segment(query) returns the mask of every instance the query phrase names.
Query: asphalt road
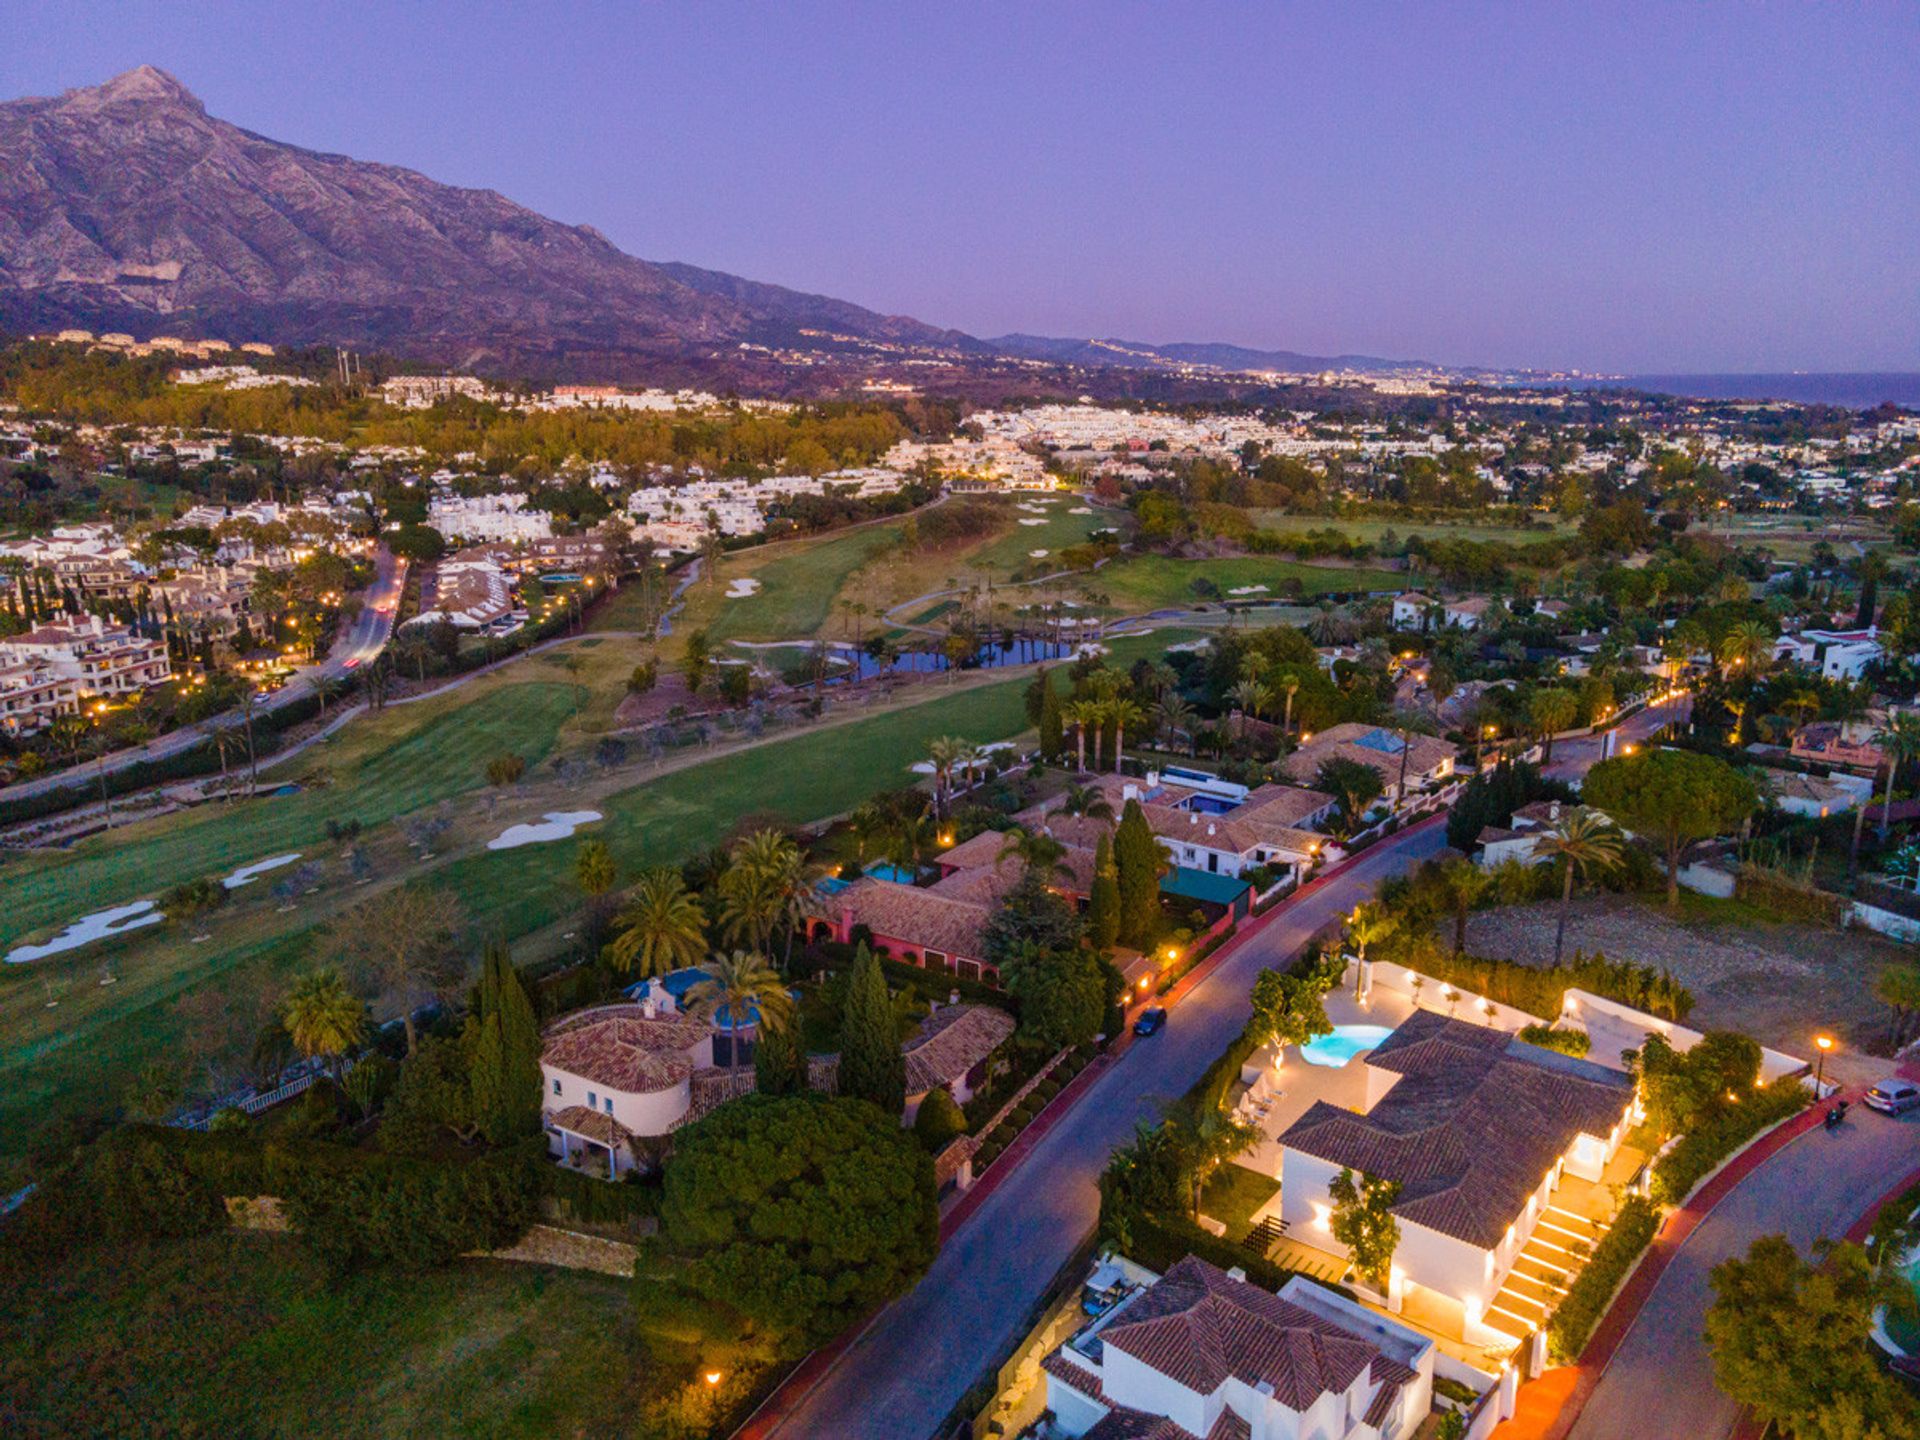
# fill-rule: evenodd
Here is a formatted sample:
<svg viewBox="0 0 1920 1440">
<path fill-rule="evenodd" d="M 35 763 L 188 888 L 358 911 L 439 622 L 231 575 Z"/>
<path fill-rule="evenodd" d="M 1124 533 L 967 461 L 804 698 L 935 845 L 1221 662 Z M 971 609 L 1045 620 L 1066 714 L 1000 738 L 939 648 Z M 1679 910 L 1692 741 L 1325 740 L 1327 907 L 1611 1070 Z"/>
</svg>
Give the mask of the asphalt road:
<svg viewBox="0 0 1920 1440">
<path fill-rule="evenodd" d="M 1614 730 L 1613 753 L 1618 756 L 1621 746 L 1640 743 L 1671 722 L 1686 722 L 1691 716 L 1692 696 L 1684 694 L 1675 700 L 1649 707 L 1620 723 Z M 1553 763 L 1545 768 L 1545 774 L 1555 779 L 1577 779 L 1601 759 L 1602 738 L 1594 737 L 1559 741 L 1555 744 Z"/>
<path fill-rule="evenodd" d="M 338 680 L 377 656 L 391 635 L 395 613 L 405 584 L 406 562 L 396 558 L 383 548 L 376 553 L 376 577 L 363 596 L 363 608 L 319 665 L 300 670 L 281 688 L 262 697 L 258 710 L 271 711 L 309 693 L 316 675 Z M 158 737 L 143 745 L 118 751 L 79 767 L 7 786 L 5 794 L 10 799 L 98 783 L 101 772 L 114 773 L 138 763 L 166 758 L 188 749 L 213 730 L 242 724 L 238 711 L 230 711 Z"/>
<path fill-rule="evenodd" d="M 1841 1130 L 1830 1134 L 1819 1126 L 1791 1142 L 1727 1194 L 1674 1255 L 1621 1344 L 1571 1432 L 1570 1440 L 1719 1440 L 1732 1432 L 1739 1410 L 1715 1385 L 1704 1335 L 1704 1318 L 1711 1295 L 1708 1273 L 1718 1262 L 1746 1251 L 1757 1237 L 1784 1233 L 1803 1254 L 1821 1237 L 1838 1237 L 1891 1187 L 1920 1166 L 1920 1111 L 1892 1119 L 1855 1104 Z"/>
<path fill-rule="evenodd" d="M 947 1242 L 921 1284 L 889 1308 L 774 1433 L 782 1437 L 834 1437 L 838 1440 L 904 1440 L 929 1434 L 983 1370 L 1011 1346 L 1034 1303 L 1098 1218 L 1097 1178 L 1111 1150 L 1131 1136 L 1137 1121 L 1158 1119 L 1162 1103 L 1184 1094 L 1247 1021 L 1252 980 L 1261 968 L 1288 960 L 1311 936 L 1372 893 L 1378 883 L 1444 848 L 1444 827 L 1434 826 L 1382 842 L 1337 876 L 1294 901 L 1255 936 L 1238 947 L 1174 1009 L 1165 1031 L 1134 1044 L 1091 1088 Z"/>
</svg>

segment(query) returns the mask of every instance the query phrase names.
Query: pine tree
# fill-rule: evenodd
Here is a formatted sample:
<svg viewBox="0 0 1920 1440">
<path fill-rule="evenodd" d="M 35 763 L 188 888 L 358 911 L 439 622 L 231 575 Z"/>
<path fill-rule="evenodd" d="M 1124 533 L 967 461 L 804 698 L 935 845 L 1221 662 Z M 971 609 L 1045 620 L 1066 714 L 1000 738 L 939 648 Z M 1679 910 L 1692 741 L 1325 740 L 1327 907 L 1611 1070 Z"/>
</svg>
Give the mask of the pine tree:
<svg viewBox="0 0 1920 1440">
<path fill-rule="evenodd" d="M 470 1068 L 475 1114 L 485 1136 L 493 1144 L 505 1144 L 533 1132 L 538 1123 L 541 1077 L 539 1067 L 540 1036 L 532 1005 L 504 944 L 495 941 L 487 946 L 478 991 L 477 1017 Z"/>
<path fill-rule="evenodd" d="M 1121 921 L 1121 902 L 1118 874 L 1109 837 L 1103 834 L 1098 841 L 1095 854 L 1095 872 L 1091 890 L 1088 914 L 1088 935 L 1095 950 L 1103 952 L 1111 949 L 1118 939 Z"/>
<path fill-rule="evenodd" d="M 891 1116 L 901 1114 L 905 1103 L 905 1064 L 896 1033 L 894 1016 L 879 959 L 862 943 L 857 953 L 843 1004 L 841 1022 L 838 1094 L 869 1100 Z"/>
<path fill-rule="evenodd" d="M 805 1093 L 808 1088 L 806 1051 L 799 1041 L 798 1026 L 791 1024 L 764 1031 L 756 1042 L 753 1059 L 758 1093 L 765 1095 L 789 1095 Z"/>
<path fill-rule="evenodd" d="M 1119 938 L 1129 945 L 1143 948 L 1153 942 L 1160 929 L 1159 878 L 1166 868 L 1165 856 L 1137 800 L 1128 800 L 1115 836 L 1113 849 L 1119 895 Z"/>
<path fill-rule="evenodd" d="M 1064 748 L 1064 731 L 1060 701 L 1049 677 L 1042 675 L 1042 703 L 1038 723 L 1039 741 L 1042 758 L 1049 763 L 1058 762 Z"/>
</svg>

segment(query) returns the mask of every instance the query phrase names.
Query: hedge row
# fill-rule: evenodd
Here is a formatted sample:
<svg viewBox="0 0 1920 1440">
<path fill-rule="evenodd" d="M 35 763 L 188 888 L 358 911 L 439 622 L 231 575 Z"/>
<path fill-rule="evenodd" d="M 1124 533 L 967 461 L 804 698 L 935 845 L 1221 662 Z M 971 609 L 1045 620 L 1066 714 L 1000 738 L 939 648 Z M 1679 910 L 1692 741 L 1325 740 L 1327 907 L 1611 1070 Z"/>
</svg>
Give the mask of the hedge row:
<svg viewBox="0 0 1920 1440">
<path fill-rule="evenodd" d="M 1695 1128 L 1654 1164 L 1653 1193 L 1655 1200 L 1664 1205 L 1677 1205 L 1683 1201 L 1699 1181 L 1742 1146 L 1770 1126 L 1799 1112 L 1808 1104 L 1812 1093 L 1793 1078 L 1786 1078 L 1753 1092 L 1709 1121 Z"/>
<path fill-rule="evenodd" d="M 1211 1234 L 1189 1218 L 1133 1212 L 1126 1219 L 1127 1257 L 1161 1274 L 1188 1255 L 1194 1255 L 1223 1269 L 1241 1268 L 1251 1283 L 1276 1291 L 1302 1272 L 1278 1264 L 1223 1237 Z M 1306 1277 L 1351 1299 L 1356 1298 L 1348 1288 L 1310 1276 Z"/>
<path fill-rule="evenodd" d="M 1577 1360 L 1623 1278 L 1651 1241 L 1658 1226 L 1658 1213 L 1646 1199 L 1633 1195 L 1623 1203 L 1610 1230 L 1596 1247 L 1590 1261 L 1569 1287 L 1547 1323 L 1550 1352 L 1555 1363 L 1568 1364 Z"/>
<path fill-rule="evenodd" d="M 1603 955 L 1581 956 L 1557 966 L 1529 966 L 1496 959 L 1466 955 L 1456 957 L 1438 944 L 1423 948 L 1414 966 L 1431 978 L 1551 1021 L 1560 1015 L 1566 989 L 1578 988 L 1669 1020 L 1684 1021 L 1694 1005 L 1694 995 L 1663 969 L 1627 961 L 1610 961 Z"/>
</svg>

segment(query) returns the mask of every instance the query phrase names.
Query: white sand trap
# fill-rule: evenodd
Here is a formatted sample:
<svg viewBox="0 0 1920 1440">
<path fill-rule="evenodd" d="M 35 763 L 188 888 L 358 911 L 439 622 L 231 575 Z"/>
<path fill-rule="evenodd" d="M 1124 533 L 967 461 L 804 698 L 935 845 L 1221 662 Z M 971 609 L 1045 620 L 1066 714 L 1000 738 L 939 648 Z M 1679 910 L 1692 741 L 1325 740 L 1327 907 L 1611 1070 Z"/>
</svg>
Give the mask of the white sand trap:
<svg viewBox="0 0 1920 1440">
<path fill-rule="evenodd" d="M 1018 522 L 1024 526 L 1041 526 L 1047 523 L 1046 519 L 1032 518 L 1023 518 Z"/>
<path fill-rule="evenodd" d="M 985 743 L 977 748 L 982 756 L 1017 749 L 1016 742 L 1010 741 Z M 935 767 L 931 761 L 919 761 L 908 767 L 912 773 L 924 775 L 933 775 Z M 956 777 L 963 775 L 963 770 L 956 769 Z"/>
<path fill-rule="evenodd" d="M 753 595 L 761 589 L 761 582 L 755 577 L 740 577 L 730 581 L 724 598 L 745 598 Z"/>
<path fill-rule="evenodd" d="M 1028 551 L 1030 558 L 1040 559 L 1049 557 L 1050 551 L 1046 549 L 1036 549 Z"/>
<path fill-rule="evenodd" d="M 222 883 L 226 889 L 233 890 L 243 887 L 261 875 L 289 864 L 301 858 L 301 851 L 272 857 L 240 868 L 225 878 Z"/>
<path fill-rule="evenodd" d="M 1083 642 L 1074 651 L 1075 656 L 1083 658 L 1108 654 L 1109 650 L 1107 646 L 1094 642 Z"/>
<path fill-rule="evenodd" d="M 1167 649 L 1168 653 L 1181 652 L 1198 652 L 1211 648 L 1213 642 L 1211 638 L 1202 638 L 1169 645 Z M 1149 631 L 1141 631 L 1140 633 L 1152 633 Z"/>
<path fill-rule="evenodd" d="M 1259 593 L 1267 593 L 1269 587 L 1263 584 L 1251 585 L 1231 588 L 1227 593 L 1234 595 L 1247 595 Z"/>
<path fill-rule="evenodd" d="M 165 917 L 151 900 L 141 900 L 86 916 L 43 944 L 19 946 L 7 953 L 4 960 L 10 964 L 25 963 L 76 948 L 126 931 L 161 922 Z"/>
<path fill-rule="evenodd" d="M 491 851 L 505 850 L 529 844 L 552 842 L 570 837 L 579 826 L 603 819 L 599 811 L 586 810 L 571 812 L 548 812 L 540 823 L 523 823 L 510 826 L 486 846 Z"/>
<path fill-rule="evenodd" d="M 1070 509 L 1067 513 L 1077 515 L 1090 515 L 1094 513 L 1091 507 L 1085 506 L 1078 506 Z"/>
</svg>

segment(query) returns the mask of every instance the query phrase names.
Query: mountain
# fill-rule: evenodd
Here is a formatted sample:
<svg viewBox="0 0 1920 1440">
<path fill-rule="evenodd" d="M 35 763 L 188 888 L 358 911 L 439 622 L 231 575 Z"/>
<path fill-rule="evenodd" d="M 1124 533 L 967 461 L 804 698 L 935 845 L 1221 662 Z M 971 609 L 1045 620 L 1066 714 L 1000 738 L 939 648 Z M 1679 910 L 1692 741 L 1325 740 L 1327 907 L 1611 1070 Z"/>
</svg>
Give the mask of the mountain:
<svg viewBox="0 0 1920 1440">
<path fill-rule="evenodd" d="M 684 265 L 651 263 L 625 254 L 590 227 L 561 225 L 489 191 L 449 187 L 410 170 L 307 150 L 263 137 L 216 118 L 174 77 L 146 65 L 96 87 L 0 104 L 0 323 L 13 328 L 69 327 L 361 346 L 439 362 L 557 374 L 659 369 L 660 362 L 739 361 L 742 345 L 986 353 L 987 347 L 965 335 L 839 301 Z"/>
<path fill-rule="evenodd" d="M 1326 371 L 1389 372 L 1398 370 L 1434 368 L 1424 362 L 1391 360 L 1365 355 L 1318 356 L 1289 351 L 1253 349 L 1229 344 L 1184 342 L 1162 344 L 1114 339 L 1084 339 L 1047 337 L 1016 333 L 993 338 L 989 343 L 1003 354 L 1076 365 L 1117 365 L 1144 368 L 1182 369 L 1196 366 L 1232 372 L 1275 371 L 1296 374 L 1315 374 Z"/>
</svg>

